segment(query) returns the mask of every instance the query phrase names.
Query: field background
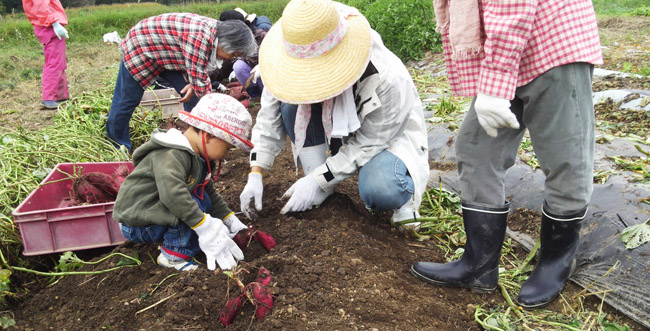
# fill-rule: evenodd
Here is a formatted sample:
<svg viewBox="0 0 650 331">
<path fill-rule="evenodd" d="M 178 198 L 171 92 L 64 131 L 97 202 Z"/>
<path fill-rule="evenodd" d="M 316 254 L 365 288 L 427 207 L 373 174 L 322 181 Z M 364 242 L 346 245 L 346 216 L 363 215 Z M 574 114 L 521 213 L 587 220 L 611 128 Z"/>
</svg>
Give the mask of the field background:
<svg viewBox="0 0 650 331">
<path fill-rule="evenodd" d="M 114 31 L 123 37 L 130 27 L 143 18 L 166 12 L 191 12 L 214 17 L 224 10 L 240 7 L 250 12 L 268 16 L 274 21 L 279 18 L 287 0 L 223 2 L 144 3 L 126 3 L 67 8 L 69 38 L 67 46 L 69 88 L 72 99 L 70 111 L 93 122 L 92 131 L 96 138 L 103 141 L 103 122 L 108 111 L 120 56 L 117 44 L 103 44 L 102 35 Z M 16 6 L 12 15 L 9 2 L 5 2 L 0 22 L 0 141 L 17 131 L 26 136 L 47 137 L 81 118 L 63 119 L 54 112 L 40 109 L 40 77 L 44 54 L 33 33 L 32 27 Z M 359 8 L 382 37 L 387 46 L 397 54 L 411 67 L 441 64 L 439 37 L 433 30 L 431 1 L 409 0 L 352 0 L 346 2 Z M 602 43 L 606 47 L 604 68 L 637 74 L 646 77 L 650 76 L 650 8 L 647 0 L 612 1 L 598 0 L 593 2 L 598 16 Z M 5 169 L 10 168 L 12 173 L 0 172 L 5 185 L 0 191 L 0 198 L 4 198 L 4 192 L 15 193 L 0 203 L 0 232 L 2 236 L 1 252 L 5 260 L 0 269 L 8 270 L 17 265 L 38 268 L 44 271 L 52 268 L 52 260 L 23 259 L 20 254 L 20 245 L 10 212 L 39 182 L 42 171 L 63 160 L 62 156 L 57 158 L 21 161 L 19 166 L 27 169 L 13 171 L 13 164 L 2 164 Z M 39 285 L 40 279 L 22 279 L 5 286 L 0 272 L 0 291 L 9 298 L 8 303 L 14 303 L 22 297 L 31 282 Z M 413 75 L 423 96 L 432 90 L 443 91 L 447 88 L 444 78 L 432 78 L 430 72 L 414 70 Z M 103 150 L 89 161 L 105 161 L 121 158 Z M 84 151 L 97 149 L 92 140 L 79 140 L 80 145 L 75 148 Z M 3 154 L 3 163 L 22 158 L 26 155 Z M 159 123 L 144 123 L 141 138 L 145 140 L 149 129 Z M 460 295 L 457 302 L 467 300 L 471 306 L 476 298 Z M 650 89 L 646 79 L 637 88 Z M 414 256 L 401 256 L 406 261 L 414 261 Z M 334 202 L 345 204 L 347 200 L 340 197 Z M 80 160 L 72 152 L 67 159 Z M 315 229 L 301 228 L 299 222 L 296 227 L 308 232 Z M 422 321 L 414 318 L 410 326 Z M 335 238 L 336 233 L 330 233 L 330 239 Z M 390 324 L 391 318 L 386 316 L 386 323 Z M 293 234 L 284 233 L 289 239 Z M 459 310 L 471 310 L 469 306 Z M 463 100 L 452 100 L 453 104 Z M 487 300 L 499 299 L 493 296 Z M 15 187 L 23 187 L 19 192 Z"/>
</svg>

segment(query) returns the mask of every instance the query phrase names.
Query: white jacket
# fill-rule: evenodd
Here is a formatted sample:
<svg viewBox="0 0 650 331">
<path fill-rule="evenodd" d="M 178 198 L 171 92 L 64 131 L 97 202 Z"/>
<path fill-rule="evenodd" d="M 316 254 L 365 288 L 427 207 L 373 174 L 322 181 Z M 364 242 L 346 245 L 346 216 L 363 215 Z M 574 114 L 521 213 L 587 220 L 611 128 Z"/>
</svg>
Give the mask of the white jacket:
<svg viewBox="0 0 650 331">
<path fill-rule="evenodd" d="M 401 60 L 384 46 L 380 36 L 372 30 L 372 47 L 369 67 L 356 85 L 354 96 L 361 125 L 359 129 L 352 133 L 336 155 L 329 157 L 325 163 L 312 171 L 322 189 L 327 191 L 346 179 L 352 176 L 373 157 L 384 150 L 390 151 L 402 160 L 406 165 L 415 185 L 414 200 L 419 207 L 429 176 L 427 135 L 421 101 L 411 77 Z M 273 97 L 268 88 L 264 90 L 261 100 L 261 108 L 257 116 L 251 139 L 255 147 L 251 151 L 250 166 L 259 166 L 266 170 L 271 170 L 275 158 L 283 148 L 287 139 L 280 112 L 280 101 Z"/>
</svg>

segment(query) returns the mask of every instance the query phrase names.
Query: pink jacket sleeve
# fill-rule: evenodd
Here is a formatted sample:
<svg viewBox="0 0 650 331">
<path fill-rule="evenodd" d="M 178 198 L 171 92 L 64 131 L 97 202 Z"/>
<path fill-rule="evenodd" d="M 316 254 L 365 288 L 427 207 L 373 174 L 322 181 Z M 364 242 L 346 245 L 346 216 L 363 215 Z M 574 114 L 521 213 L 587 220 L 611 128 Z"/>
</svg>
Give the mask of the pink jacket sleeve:
<svg viewBox="0 0 650 331">
<path fill-rule="evenodd" d="M 537 1 L 483 1 L 484 10 L 483 14 L 486 39 L 484 46 L 485 56 L 481 64 L 478 91 L 488 95 L 509 99 L 513 98 L 517 83 L 520 62 L 522 54 L 531 36 L 537 9 Z"/>
<path fill-rule="evenodd" d="M 67 17 L 59 0 L 23 0 L 23 8 L 26 15 L 32 25 L 48 27 L 57 21 L 62 25 L 67 25 L 68 23 Z"/>
</svg>

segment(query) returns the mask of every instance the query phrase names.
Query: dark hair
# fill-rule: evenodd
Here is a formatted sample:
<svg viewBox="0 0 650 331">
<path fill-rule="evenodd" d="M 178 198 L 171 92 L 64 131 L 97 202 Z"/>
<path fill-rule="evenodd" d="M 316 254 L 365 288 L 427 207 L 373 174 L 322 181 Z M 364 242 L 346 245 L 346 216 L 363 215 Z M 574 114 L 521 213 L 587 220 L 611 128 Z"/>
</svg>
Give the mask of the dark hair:
<svg viewBox="0 0 650 331">
<path fill-rule="evenodd" d="M 226 10 L 220 14 L 219 20 L 222 21 L 235 20 L 239 20 L 243 22 L 245 22 L 245 17 L 240 12 L 233 10 Z"/>
</svg>

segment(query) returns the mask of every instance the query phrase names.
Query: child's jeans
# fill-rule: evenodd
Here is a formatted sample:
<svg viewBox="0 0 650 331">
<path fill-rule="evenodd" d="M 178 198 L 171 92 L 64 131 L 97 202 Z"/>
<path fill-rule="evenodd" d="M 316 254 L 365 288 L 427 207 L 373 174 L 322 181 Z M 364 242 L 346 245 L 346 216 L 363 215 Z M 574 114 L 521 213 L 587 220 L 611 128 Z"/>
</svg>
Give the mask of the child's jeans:
<svg viewBox="0 0 650 331">
<path fill-rule="evenodd" d="M 126 239 L 133 242 L 142 243 L 162 243 L 161 248 L 162 253 L 169 261 L 175 261 L 188 260 L 197 254 L 200 250 L 197 234 L 189 226 L 182 222 L 176 227 L 159 225 L 139 226 L 130 226 L 120 223 L 121 232 Z"/>
</svg>

